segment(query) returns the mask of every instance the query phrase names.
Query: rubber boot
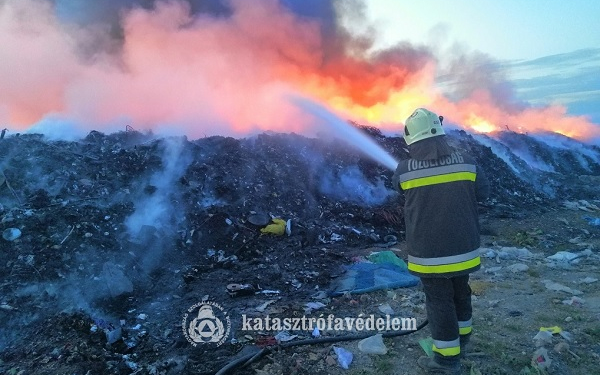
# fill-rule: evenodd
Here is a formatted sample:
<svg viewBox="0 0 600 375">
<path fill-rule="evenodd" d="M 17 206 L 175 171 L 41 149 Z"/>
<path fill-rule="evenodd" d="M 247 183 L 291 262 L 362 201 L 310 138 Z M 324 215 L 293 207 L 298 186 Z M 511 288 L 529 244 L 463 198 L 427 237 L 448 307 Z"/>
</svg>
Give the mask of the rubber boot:
<svg viewBox="0 0 600 375">
<path fill-rule="evenodd" d="M 435 360 L 436 357 L 433 358 L 424 356 L 418 359 L 417 364 L 424 370 L 426 374 L 447 375 L 460 375 L 460 363 L 458 360 L 448 361 L 444 361 L 448 363 L 442 364 Z"/>
<path fill-rule="evenodd" d="M 461 335 L 460 338 L 460 357 L 461 359 L 466 357 L 466 353 L 472 351 L 473 344 L 470 341 L 471 335 L 469 334 L 467 335 Z"/>
</svg>

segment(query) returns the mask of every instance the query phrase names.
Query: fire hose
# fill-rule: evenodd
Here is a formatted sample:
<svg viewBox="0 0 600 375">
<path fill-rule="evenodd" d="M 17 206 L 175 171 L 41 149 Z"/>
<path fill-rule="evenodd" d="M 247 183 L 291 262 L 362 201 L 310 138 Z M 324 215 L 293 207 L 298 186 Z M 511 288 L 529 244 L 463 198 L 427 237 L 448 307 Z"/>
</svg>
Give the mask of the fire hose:
<svg viewBox="0 0 600 375">
<path fill-rule="evenodd" d="M 285 342 L 278 345 L 268 346 L 255 353 L 249 354 L 232 361 L 218 371 L 215 375 L 226 375 L 236 368 L 243 368 L 255 362 L 266 355 L 277 349 L 284 349 L 299 346 L 350 341 L 360 340 L 372 336 L 372 333 L 365 333 L 363 334 L 357 334 L 319 338 Z M 382 337 L 388 338 L 402 336 L 417 332 L 423 328 L 428 324 L 428 320 L 425 320 L 413 330 L 409 331 L 404 331 L 386 332 L 382 333 Z"/>
</svg>

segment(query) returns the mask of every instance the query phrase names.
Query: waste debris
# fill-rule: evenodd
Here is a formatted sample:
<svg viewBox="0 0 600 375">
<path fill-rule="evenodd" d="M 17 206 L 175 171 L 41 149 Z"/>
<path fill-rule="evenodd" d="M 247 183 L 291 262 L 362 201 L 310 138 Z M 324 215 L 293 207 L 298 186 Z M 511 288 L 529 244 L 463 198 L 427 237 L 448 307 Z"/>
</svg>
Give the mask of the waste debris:
<svg viewBox="0 0 600 375">
<path fill-rule="evenodd" d="M 383 355 L 387 354 L 388 350 L 383 341 L 383 338 L 381 334 L 377 334 L 359 341 L 358 346 L 359 350 L 364 353 L 368 354 L 372 354 Z"/>
<path fill-rule="evenodd" d="M 2 142 L 0 218 L 3 234 L 0 246 L 4 259 L 0 267 L 2 299 L 0 306 L 0 370 L 7 373 L 55 373 L 174 374 L 213 373 L 248 347 L 261 349 L 308 339 L 330 339 L 334 334 L 325 330 L 240 333 L 242 312 L 250 317 L 301 316 L 307 308 L 314 319 L 332 313 L 349 316 L 363 314 L 424 317 L 424 295 L 419 291 L 418 280 L 406 272 L 403 198 L 391 185 L 391 172 L 340 142 L 291 134 L 264 133 L 243 139 L 215 136 L 192 140 L 182 137 L 160 137 L 131 130 L 112 134 L 91 131 L 83 140 L 51 141 L 41 135 L 8 133 Z M 492 198 L 480 206 L 486 228 L 498 220 L 522 219 L 532 212 L 559 205 L 565 200 L 577 203 L 560 227 L 578 242 L 563 248 L 576 255 L 589 248 L 593 254 L 581 257 L 577 269 L 584 272 L 596 255 L 593 244 L 598 229 L 580 216 L 597 217 L 599 202 L 588 197 L 600 168 L 586 155 L 587 169 L 566 149 L 559 159 L 547 161 L 558 173 L 537 173 L 524 163 L 509 163 L 469 134 L 448 130 L 447 138 L 459 149 L 470 150 L 491 178 Z M 537 240 L 536 246 L 521 246 L 505 237 L 502 247 L 489 241 L 483 246 L 492 252 L 480 277 L 500 282 L 505 278 L 523 279 L 540 271 L 544 262 L 559 264 L 561 260 L 544 259 L 554 253 L 551 242 L 563 241 L 547 230 L 543 234 L 523 228 L 522 241 Z M 231 321 L 230 334 L 219 347 L 193 346 L 183 336 L 181 319 L 194 304 L 219 304 Z M 557 289 L 545 289 L 575 318 L 595 306 L 593 273 L 578 275 Z M 319 366 L 332 362 L 332 371 L 364 363 L 363 352 L 349 345 L 330 347 L 331 343 L 308 350 Z M 398 161 L 408 155 L 402 137 L 387 137 L 372 131 L 374 139 Z M 313 371 L 302 351 L 284 354 L 287 368 L 307 366 L 306 371 Z M 246 373 L 260 373 L 262 363 L 245 368 Z M 568 293 L 567 286 L 580 288 L 584 294 Z M 474 303 L 491 306 L 483 294 Z M 508 309 L 530 315 L 521 305 Z M 226 323 L 218 308 L 213 306 L 216 317 Z M 396 355 L 400 344 L 386 347 Z M 514 133 L 509 137 L 528 139 L 526 135 Z M 575 174 L 590 176 L 586 179 L 570 178 Z M 505 307 L 506 299 L 496 305 Z"/>
<path fill-rule="evenodd" d="M 338 364 L 344 369 L 349 369 L 349 367 L 353 360 L 353 353 L 342 347 L 337 346 L 333 346 L 333 349 L 337 357 Z"/>
</svg>

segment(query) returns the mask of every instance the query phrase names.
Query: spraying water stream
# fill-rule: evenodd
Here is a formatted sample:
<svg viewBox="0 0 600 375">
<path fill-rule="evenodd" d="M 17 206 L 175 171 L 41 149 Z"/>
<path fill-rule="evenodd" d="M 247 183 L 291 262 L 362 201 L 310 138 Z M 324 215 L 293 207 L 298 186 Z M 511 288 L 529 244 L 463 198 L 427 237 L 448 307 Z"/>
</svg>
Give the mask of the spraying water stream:
<svg viewBox="0 0 600 375">
<path fill-rule="evenodd" d="M 292 96 L 290 101 L 300 108 L 325 121 L 326 123 L 337 131 L 336 135 L 344 139 L 350 144 L 374 160 L 392 171 L 396 170 L 398 163 L 392 156 L 367 135 L 340 118 L 324 107 L 308 99 L 296 96 Z"/>
</svg>

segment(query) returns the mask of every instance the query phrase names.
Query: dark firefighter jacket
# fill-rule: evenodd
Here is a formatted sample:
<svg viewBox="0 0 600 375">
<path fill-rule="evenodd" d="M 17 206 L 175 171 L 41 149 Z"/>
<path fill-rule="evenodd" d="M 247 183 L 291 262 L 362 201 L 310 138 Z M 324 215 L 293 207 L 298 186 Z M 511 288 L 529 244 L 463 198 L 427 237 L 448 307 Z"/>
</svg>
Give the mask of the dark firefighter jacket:
<svg viewBox="0 0 600 375">
<path fill-rule="evenodd" d="M 406 195 L 404 211 L 408 252 L 408 268 L 410 272 L 421 277 L 450 277 L 470 273 L 480 268 L 480 260 L 479 253 L 480 239 L 477 201 L 486 199 L 489 193 L 489 184 L 483 173 L 471 157 L 448 146 L 444 136 L 437 136 L 417 142 L 409 146 L 410 159 L 400 161 L 393 178 L 394 186 Z"/>
</svg>

